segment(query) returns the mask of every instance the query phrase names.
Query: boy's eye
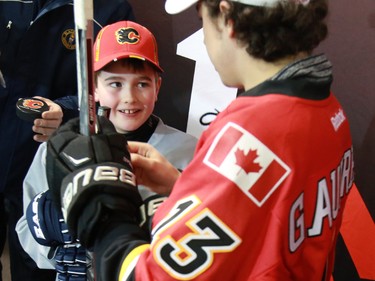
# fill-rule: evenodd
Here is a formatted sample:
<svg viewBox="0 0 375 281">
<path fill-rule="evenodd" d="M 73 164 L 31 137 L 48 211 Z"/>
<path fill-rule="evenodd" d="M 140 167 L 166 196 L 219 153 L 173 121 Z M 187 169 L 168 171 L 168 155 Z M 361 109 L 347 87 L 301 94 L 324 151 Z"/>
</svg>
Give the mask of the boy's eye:
<svg viewBox="0 0 375 281">
<path fill-rule="evenodd" d="M 118 88 L 122 86 L 122 83 L 118 82 L 113 82 L 108 85 L 113 88 Z"/>
<path fill-rule="evenodd" d="M 138 82 L 138 87 L 143 88 L 147 87 L 149 83 L 145 82 Z"/>
</svg>

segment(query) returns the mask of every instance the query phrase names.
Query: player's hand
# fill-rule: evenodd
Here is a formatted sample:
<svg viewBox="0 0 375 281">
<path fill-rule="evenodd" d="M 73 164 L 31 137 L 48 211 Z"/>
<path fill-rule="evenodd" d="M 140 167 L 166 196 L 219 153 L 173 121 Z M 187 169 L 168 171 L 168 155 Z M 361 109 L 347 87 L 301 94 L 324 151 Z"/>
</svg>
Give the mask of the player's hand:
<svg viewBox="0 0 375 281">
<path fill-rule="evenodd" d="M 89 136 L 79 134 L 79 118 L 72 119 L 58 129 L 54 135 L 49 139 L 47 146 L 47 178 L 49 186 L 57 202 L 61 203 L 64 218 L 73 237 L 79 239 L 84 246 L 92 245 L 93 240 L 111 219 L 135 222 L 139 220 L 139 206 L 143 203 L 136 187 L 125 136 L 117 133 L 113 125 L 107 118 L 98 116 L 97 121 L 101 133 Z M 121 213 L 120 217 L 115 216 Z"/>
<path fill-rule="evenodd" d="M 144 185 L 151 189 L 152 191 L 162 195 L 167 195 L 171 192 L 174 185 L 181 173 L 163 156 L 152 146 L 146 143 L 132 141 L 128 143 L 129 150 L 131 153 L 131 160 L 138 184 Z"/>
<path fill-rule="evenodd" d="M 46 161 L 47 169 L 47 177 L 49 188 L 53 190 L 52 194 L 54 198 L 60 198 L 60 189 L 62 181 L 68 174 L 84 167 L 98 163 L 113 162 L 125 165 L 131 170 L 129 153 L 127 150 L 127 139 L 122 135 L 117 133 L 113 125 L 108 119 L 98 116 L 97 120 L 101 129 L 101 133 L 89 136 L 80 135 L 79 118 L 75 118 L 70 120 L 56 131 L 47 143 L 47 157 Z M 61 202 L 58 199 L 57 203 Z"/>
<path fill-rule="evenodd" d="M 35 119 L 33 124 L 32 130 L 36 133 L 33 138 L 35 141 L 42 142 L 47 141 L 50 136 L 55 132 L 62 122 L 63 116 L 63 112 L 60 106 L 49 99 L 38 96 L 33 97 L 40 99 L 46 102 L 49 107 L 49 110 L 42 113 L 42 118 Z"/>
</svg>

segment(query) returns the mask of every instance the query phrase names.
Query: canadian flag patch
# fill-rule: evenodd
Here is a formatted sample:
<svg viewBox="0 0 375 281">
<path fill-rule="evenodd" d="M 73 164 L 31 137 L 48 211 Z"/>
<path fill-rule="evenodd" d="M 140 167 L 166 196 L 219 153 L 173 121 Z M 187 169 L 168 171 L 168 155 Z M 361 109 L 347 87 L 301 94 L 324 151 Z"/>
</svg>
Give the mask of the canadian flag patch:
<svg viewBox="0 0 375 281">
<path fill-rule="evenodd" d="M 242 191 L 247 196 L 259 207 L 263 205 L 272 194 L 280 185 L 290 172 L 290 168 L 276 155 L 258 139 L 250 133 L 238 125 L 230 122 L 224 127 L 216 137 L 207 154 L 204 159 L 204 163 L 236 184 Z"/>
</svg>

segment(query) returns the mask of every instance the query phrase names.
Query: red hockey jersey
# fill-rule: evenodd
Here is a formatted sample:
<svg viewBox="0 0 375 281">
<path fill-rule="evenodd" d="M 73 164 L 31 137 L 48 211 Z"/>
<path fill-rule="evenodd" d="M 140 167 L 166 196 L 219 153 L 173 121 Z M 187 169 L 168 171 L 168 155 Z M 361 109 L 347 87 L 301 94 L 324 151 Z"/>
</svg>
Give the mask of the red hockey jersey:
<svg viewBox="0 0 375 281">
<path fill-rule="evenodd" d="M 237 98 L 222 112 L 202 135 L 199 141 L 193 161 L 184 171 L 175 185 L 170 197 L 158 208 L 153 221 L 152 242 L 149 248 L 144 246 L 135 267 L 135 280 L 248 280 L 277 281 L 300 280 L 307 281 L 328 280 L 332 270 L 335 246 L 347 195 L 353 183 L 353 150 L 348 120 L 336 98 L 327 90 L 313 98 L 309 94 L 314 86 L 309 85 L 295 94 L 280 90 L 258 91 L 254 90 Z M 121 281 L 126 279 L 127 258 L 123 264 Z"/>
</svg>

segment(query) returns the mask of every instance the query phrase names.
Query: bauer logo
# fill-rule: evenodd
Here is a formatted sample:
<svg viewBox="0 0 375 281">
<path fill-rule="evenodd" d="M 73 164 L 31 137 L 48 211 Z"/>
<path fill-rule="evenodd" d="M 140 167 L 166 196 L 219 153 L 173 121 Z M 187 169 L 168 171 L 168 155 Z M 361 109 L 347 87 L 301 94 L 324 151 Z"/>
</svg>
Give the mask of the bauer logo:
<svg viewBox="0 0 375 281">
<path fill-rule="evenodd" d="M 246 196 L 247 196 L 259 207 L 263 205 L 272 194 L 280 185 L 290 172 L 290 168 L 267 147 L 254 136 L 235 123 L 228 123 L 220 132 L 216 137 L 205 158 L 204 163 L 236 184 Z"/>
<path fill-rule="evenodd" d="M 82 192 L 84 189 L 89 188 L 101 181 L 103 186 L 109 183 L 118 181 L 135 187 L 136 185 L 135 175 L 130 171 L 126 169 L 114 166 L 108 165 L 100 165 L 98 166 L 85 168 L 80 171 L 75 171 L 77 173 L 71 174 L 64 178 L 62 185 L 65 188 L 63 192 L 62 201 L 62 211 L 65 221 L 67 221 L 67 216 L 72 203 L 75 199 L 77 194 Z"/>
</svg>

